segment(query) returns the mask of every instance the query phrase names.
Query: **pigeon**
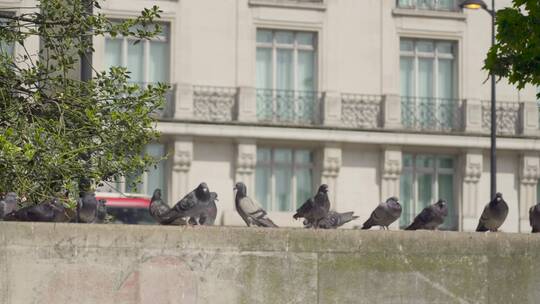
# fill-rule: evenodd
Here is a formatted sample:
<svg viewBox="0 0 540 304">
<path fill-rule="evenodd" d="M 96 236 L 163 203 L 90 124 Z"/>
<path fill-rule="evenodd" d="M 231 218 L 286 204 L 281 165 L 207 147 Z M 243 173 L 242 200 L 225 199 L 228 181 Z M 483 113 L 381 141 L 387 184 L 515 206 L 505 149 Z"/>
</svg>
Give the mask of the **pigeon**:
<svg viewBox="0 0 540 304">
<path fill-rule="evenodd" d="M 322 184 L 319 188 L 317 194 L 313 197 L 308 199 L 296 212 L 293 216 L 294 220 L 303 217 L 311 223 L 313 228 L 319 228 L 319 223 L 322 219 L 326 217 L 329 211 L 330 206 L 330 202 L 327 194 L 328 190 L 328 186 L 326 184 Z"/>
<path fill-rule="evenodd" d="M 534 206 L 532 206 L 529 210 L 529 214 L 530 224 L 532 228 L 532 233 L 536 233 L 540 232 L 540 203 L 539 203 Z"/>
<path fill-rule="evenodd" d="M 106 218 L 107 213 L 106 206 L 106 200 L 102 199 L 100 199 L 99 201 L 98 199 L 98 204 L 96 210 L 96 217 L 94 221 L 94 223 L 104 223 Z"/>
<path fill-rule="evenodd" d="M 178 213 L 179 217 L 183 217 L 190 218 L 188 223 L 193 225 L 197 223 L 197 218 L 200 225 L 213 225 L 217 212 L 217 208 L 215 208 L 215 200 L 217 200 L 217 194 L 210 191 L 206 183 L 202 182 L 192 191 L 185 196 L 179 201 L 176 204 L 173 208 Z"/>
<path fill-rule="evenodd" d="M 414 220 L 405 230 L 415 230 L 420 229 L 435 230 L 440 225 L 444 222 L 444 218 L 447 216 L 448 212 L 447 202 L 443 199 L 439 199 L 435 204 L 425 207 L 420 214 L 417 215 Z"/>
<path fill-rule="evenodd" d="M 43 202 L 37 205 L 27 206 L 9 214 L 5 218 L 5 220 L 16 221 L 24 221 L 47 222 L 67 222 L 68 218 L 66 214 L 66 210 L 62 203 L 58 201 L 55 197 L 52 201 Z"/>
<path fill-rule="evenodd" d="M 380 226 L 387 229 L 389 225 L 399 218 L 402 212 L 402 208 L 397 197 L 389 197 L 385 202 L 381 202 L 375 209 L 371 214 L 370 218 L 364 223 L 361 229 L 369 229 L 373 226 Z"/>
<path fill-rule="evenodd" d="M 255 225 L 261 227 L 272 227 L 277 228 L 278 226 L 268 217 L 267 213 L 256 200 L 254 200 L 247 196 L 247 188 L 245 184 L 241 182 L 237 182 L 233 190 L 236 190 L 235 203 L 236 210 L 245 222 L 248 227 Z"/>
<path fill-rule="evenodd" d="M 161 189 L 158 188 L 154 190 L 149 207 L 149 212 L 154 219 L 159 223 L 163 225 L 186 225 L 186 221 L 182 218 L 176 210 L 169 207 L 168 204 L 163 201 L 161 197 Z"/>
<path fill-rule="evenodd" d="M 341 213 L 334 211 L 329 211 L 326 217 L 322 219 L 319 223 L 319 228 L 326 229 L 335 229 L 349 222 L 358 218 L 358 216 L 353 216 L 354 212 L 349 212 Z M 312 228 L 312 223 L 305 219 L 304 224 L 305 228 Z"/>
<path fill-rule="evenodd" d="M 482 232 L 487 231 L 496 232 L 505 220 L 508 214 L 508 206 L 502 197 L 502 194 L 498 192 L 495 196 L 495 198 L 486 205 L 479 220 L 479 223 L 476 229 L 477 232 Z"/>
<path fill-rule="evenodd" d="M 7 215 L 15 211 L 17 207 L 17 197 L 16 193 L 12 192 L 8 192 L 0 201 L 0 220 L 4 218 Z"/>
<path fill-rule="evenodd" d="M 95 192 L 80 192 L 80 196 L 77 202 L 77 212 L 78 222 L 83 223 L 94 223 L 98 216 L 97 211 L 99 203 L 95 196 Z"/>
</svg>

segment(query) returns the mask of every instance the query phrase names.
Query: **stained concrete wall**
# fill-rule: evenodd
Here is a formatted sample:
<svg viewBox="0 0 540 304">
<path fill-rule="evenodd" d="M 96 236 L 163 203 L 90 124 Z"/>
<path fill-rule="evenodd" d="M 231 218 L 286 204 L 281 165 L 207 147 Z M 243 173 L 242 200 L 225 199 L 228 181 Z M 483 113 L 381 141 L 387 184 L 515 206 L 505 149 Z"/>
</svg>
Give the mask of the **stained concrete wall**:
<svg viewBox="0 0 540 304">
<path fill-rule="evenodd" d="M 7 303 L 243 303 L 518 303 L 537 303 L 540 296 L 540 236 L 520 234 L 490 233 L 366 231 L 350 230 L 318 231 L 299 229 L 255 229 L 227 227 L 188 228 L 148 226 L 0 223 L 0 303 Z"/>
</svg>

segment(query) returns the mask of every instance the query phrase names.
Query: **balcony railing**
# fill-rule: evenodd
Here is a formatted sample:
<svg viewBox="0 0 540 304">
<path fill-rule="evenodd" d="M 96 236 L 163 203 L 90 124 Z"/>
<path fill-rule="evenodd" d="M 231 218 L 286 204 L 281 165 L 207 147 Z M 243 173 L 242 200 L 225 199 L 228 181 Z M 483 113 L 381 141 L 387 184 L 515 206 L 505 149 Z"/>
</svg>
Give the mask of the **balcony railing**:
<svg viewBox="0 0 540 304">
<path fill-rule="evenodd" d="M 382 96 L 378 95 L 347 94 L 346 94 L 342 94 L 341 109 L 341 122 L 345 127 L 360 128 L 379 128 L 381 125 L 381 112 Z"/>
<path fill-rule="evenodd" d="M 256 89 L 257 121 L 265 123 L 303 125 L 313 125 L 321 123 L 321 93 L 314 91 L 275 90 L 271 89 Z"/>
<path fill-rule="evenodd" d="M 514 102 L 496 101 L 496 110 L 497 130 L 497 134 L 506 135 L 514 135 L 518 134 L 519 130 L 520 122 L 520 114 L 519 116 L 520 103 Z M 491 101 L 482 101 L 482 128 L 484 132 L 490 132 L 491 128 Z"/>
<path fill-rule="evenodd" d="M 409 9 L 423 10 L 446 11 L 459 11 L 458 0 L 397 0 L 396 5 L 398 8 Z"/>
<path fill-rule="evenodd" d="M 429 98 L 417 97 L 401 97 L 401 123 L 405 129 L 441 132 L 458 131 L 462 131 L 462 118 L 461 101 L 456 99 Z"/>
<path fill-rule="evenodd" d="M 193 86 L 193 115 L 196 120 L 213 121 L 227 122 L 233 120 L 233 115 L 237 94 L 237 89 L 233 87 L 203 86 Z"/>
</svg>

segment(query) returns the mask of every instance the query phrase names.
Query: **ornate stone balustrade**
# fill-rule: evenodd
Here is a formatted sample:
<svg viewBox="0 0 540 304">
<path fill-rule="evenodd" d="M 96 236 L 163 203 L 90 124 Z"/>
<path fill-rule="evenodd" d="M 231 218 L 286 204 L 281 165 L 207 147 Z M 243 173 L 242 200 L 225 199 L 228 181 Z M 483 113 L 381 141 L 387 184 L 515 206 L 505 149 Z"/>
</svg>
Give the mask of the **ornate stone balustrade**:
<svg viewBox="0 0 540 304">
<path fill-rule="evenodd" d="M 504 135 L 514 135 L 519 134 L 520 122 L 520 117 L 519 113 L 520 107 L 520 102 L 512 102 L 496 101 L 496 108 L 497 134 Z M 482 131 L 489 133 L 491 129 L 491 101 L 482 101 Z"/>
<path fill-rule="evenodd" d="M 343 126 L 355 128 L 377 128 L 381 127 L 381 111 L 382 95 L 347 94 L 342 94 L 341 109 L 341 122 Z"/>
<path fill-rule="evenodd" d="M 233 115 L 237 93 L 237 89 L 233 87 L 202 86 L 201 86 L 193 86 L 193 115 L 196 120 L 213 121 L 227 122 L 233 120 Z"/>
</svg>

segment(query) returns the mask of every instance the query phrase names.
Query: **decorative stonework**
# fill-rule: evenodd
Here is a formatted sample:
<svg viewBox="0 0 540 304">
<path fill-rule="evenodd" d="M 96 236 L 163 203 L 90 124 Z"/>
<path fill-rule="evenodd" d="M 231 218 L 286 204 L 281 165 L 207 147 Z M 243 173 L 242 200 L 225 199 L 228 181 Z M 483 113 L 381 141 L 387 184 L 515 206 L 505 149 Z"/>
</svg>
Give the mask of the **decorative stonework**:
<svg viewBox="0 0 540 304">
<path fill-rule="evenodd" d="M 529 222 L 529 208 L 537 203 L 537 184 L 540 177 L 540 157 L 535 153 L 525 153 L 520 156 L 519 164 L 520 182 L 519 192 L 520 220 L 520 231 L 530 231 Z"/>
<path fill-rule="evenodd" d="M 518 133 L 519 125 L 519 117 L 520 103 L 516 102 L 505 102 L 497 101 L 496 106 L 497 134 L 514 135 Z M 482 129 L 486 132 L 490 132 L 491 126 L 491 101 L 482 101 Z"/>
<path fill-rule="evenodd" d="M 463 182 L 462 187 L 463 189 L 462 194 L 463 208 L 462 213 L 465 218 L 470 218 L 472 223 L 475 221 L 477 216 L 479 183 L 483 169 L 483 156 L 481 150 L 469 150 L 463 156 Z M 470 230 L 474 229 L 474 227 L 464 227 L 464 229 Z"/>
<path fill-rule="evenodd" d="M 194 118 L 198 120 L 211 121 L 224 121 L 229 122 L 233 120 L 233 113 L 237 92 L 237 88 L 227 87 L 205 86 L 193 86 Z"/>
<path fill-rule="evenodd" d="M 341 120 L 343 125 L 347 127 L 362 128 L 369 128 L 371 129 L 380 127 L 381 111 L 381 101 L 382 99 L 380 95 L 343 94 L 342 93 L 341 110 Z"/>
<path fill-rule="evenodd" d="M 399 147 L 386 147 L 382 152 L 383 157 L 381 160 L 381 188 L 380 193 L 381 197 L 381 201 L 389 197 L 394 196 L 399 197 L 400 193 L 399 184 L 399 179 L 401 174 L 402 168 L 402 153 Z"/>
<path fill-rule="evenodd" d="M 169 184 L 170 193 L 169 202 L 175 202 L 188 192 L 189 180 L 189 174 L 193 158 L 193 142 L 191 138 L 187 137 L 186 138 L 182 137 L 175 140 L 171 146 L 172 150 L 168 152 L 172 155 L 172 169 L 170 173 Z"/>
<path fill-rule="evenodd" d="M 337 180 L 341 166 L 342 162 L 342 152 L 341 147 L 333 144 L 327 144 L 323 150 L 323 156 L 321 176 L 321 184 L 327 184 L 329 187 L 329 196 L 332 206 L 330 207 L 336 209 L 337 203 L 337 195 L 338 191 L 337 184 Z"/>
<path fill-rule="evenodd" d="M 257 151 L 256 144 L 254 140 L 241 140 L 237 145 L 236 168 L 235 178 L 235 182 L 242 182 L 246 185 L 249 195 L 253 195 L 255 190 L 255 173 L 254 175 L 257 159 Z"/>
</svg>

